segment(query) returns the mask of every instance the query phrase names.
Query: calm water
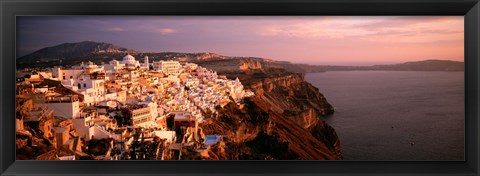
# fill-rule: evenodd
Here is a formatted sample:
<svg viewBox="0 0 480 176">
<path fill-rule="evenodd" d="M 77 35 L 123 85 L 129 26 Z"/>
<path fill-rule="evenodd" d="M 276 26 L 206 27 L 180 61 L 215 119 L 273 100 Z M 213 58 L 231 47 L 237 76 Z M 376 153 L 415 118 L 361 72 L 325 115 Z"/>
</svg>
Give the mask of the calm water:
<svg viewBox="0 0 480 176">
<path fill-rule="evenodd" d="M 426 72 L 404 71 L 329 71 L 331 72 L 306 74 L 306 79 L 320 90 L 335 108 L 335 114 L 324 120 L 335 128 L 340 138 L 343 155 L 345 160 L 464 160 L 464 72 Z"/>
</svg>

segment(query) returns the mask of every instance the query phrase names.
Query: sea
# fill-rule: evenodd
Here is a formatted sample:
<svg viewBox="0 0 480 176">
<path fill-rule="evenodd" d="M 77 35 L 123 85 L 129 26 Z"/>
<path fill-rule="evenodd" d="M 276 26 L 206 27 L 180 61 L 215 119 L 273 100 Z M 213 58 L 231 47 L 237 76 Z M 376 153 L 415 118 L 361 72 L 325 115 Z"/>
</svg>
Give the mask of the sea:
<svg viewBox="0 0 480 176">
<path fill-rule="evenodd" d="M 319 89 L 335 110 L 334 114 L 323 119 L 336 130 L 339 137 L 343 156 L 345 160 L 428 160 L 464 160 L 465 126 L 465 111 L 464 72 L 404 71 L 330 71 L 319 73 L 309 73 L 305 75 L 306 80 Z"/>
</svg>

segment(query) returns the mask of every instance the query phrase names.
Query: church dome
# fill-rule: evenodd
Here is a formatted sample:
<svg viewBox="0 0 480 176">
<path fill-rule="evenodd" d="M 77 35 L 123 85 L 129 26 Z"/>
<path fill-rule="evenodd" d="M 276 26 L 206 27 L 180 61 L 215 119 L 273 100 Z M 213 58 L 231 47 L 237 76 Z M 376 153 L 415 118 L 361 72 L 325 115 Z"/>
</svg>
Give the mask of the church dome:
<svg viewBox="0 0 480 176">
<path fill-rule="evenodd" d="M 123 59 L 125 61 L 133 61 L 136 59 L 131 55 L 130 54 L 126 55 Z"/>
</svg>

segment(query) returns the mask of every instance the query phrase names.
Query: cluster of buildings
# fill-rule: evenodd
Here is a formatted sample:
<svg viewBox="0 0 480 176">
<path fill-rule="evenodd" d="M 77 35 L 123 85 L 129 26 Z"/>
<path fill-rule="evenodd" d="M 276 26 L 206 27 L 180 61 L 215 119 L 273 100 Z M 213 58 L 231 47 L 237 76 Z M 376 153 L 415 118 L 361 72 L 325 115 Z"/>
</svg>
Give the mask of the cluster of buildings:
<svg viewBox="0 0 480 176">
<path fill-rule="evenodd" d="M 180 159 L 182 147 L 191 147 L 200 150 L 221 140 L 221 136 L 216 134 L 204 134 L 199 124 L 208 119 L 207 114 L 215 114 L 218 107 L 222 107 L 231 102 L 241 104 L 244 97 L 253 96 L 253 91 L 245 90 L 240 80 L 230 80 L 212 71 L 192 63 L 181 63 L 177 61 L 161 61 L 149 63 L 149 59 L 146 55 L 142 64 L 130 55 L 126 55 L 122 61 L 112 60 L 108 64 L 98 65 L 91 62 L 85 63 L 68 68 L 56 67 L 40 71 L 17 71 L 17 112 L 16 119 L 17 141 L 17 150 L 26 146 L 51 146 L 49 151 L 36 158 L 51 158 L 67 160 L 76 159 L 116 160 L 131 159 Z"/>
</svg>

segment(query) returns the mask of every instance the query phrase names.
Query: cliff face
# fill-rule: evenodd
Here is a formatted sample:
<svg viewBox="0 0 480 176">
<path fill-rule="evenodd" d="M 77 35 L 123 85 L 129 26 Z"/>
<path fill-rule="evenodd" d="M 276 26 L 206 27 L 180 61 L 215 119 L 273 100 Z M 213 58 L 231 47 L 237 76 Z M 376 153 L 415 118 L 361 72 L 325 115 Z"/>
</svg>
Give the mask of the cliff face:
<svg viewBox="0 0 480 176">
<path fill-rule="evenodd" d="M 196 60 L 201 60 L 199 61 L 208 60 L 212 60 L 225 59 L 225 57 L 214 53 L 199 53 L 201 54 L 197 54 L 194 56 Z"/>
<path fill-rule="evenodd" d="M 341 154 L 336 151 L 337 147 L 333 145 L 339 139 L 331 139 L 325 136 L 331 136 L 323 134 L 323 129 L 317 129 L 317 131 L 311 131 L 300 126 L 291 119 L 283 115 L 268 110 L 269 104 L 256 97 L 245 99 L 245 106 L 241 108 L 232 103 L 220 110 L 218 115 L 201 125 L 205 133 L 218 134 L 225 134 L 224 142 L 210 147 L 196 159 L 244 160 L 279 160 L 298 160 L 336 160 L 341 159 Z M 316 136 L 311 132 L 322 132 Z M 319 121 L 319 125 L 326 125 Z M 324 141 L 327 139 L 332 141 Z"/>
<path fill-rule="evenodd" d="M 297 74 L 289 74 L 289 75 L 271 78 L 266 78 L 261 81 L 253 82 L 248 86 L 256 93 L 254 94 L 264 101 L 268 102 L 270 105 L 269 109 L 278 113 L 283 114 L 287 117 L 292 119 L 301 126 L 305 128 L 309 128 L 320 120 L 320 117 L 333 113 L 333 108 L 326 100 L 324 96 L 320 93 L 316 87 L 305 81 L 303 75 Z"/>
<path fill-rule="evenodd" d="M 240 63 L 239 69 L 243 71 L 248 70 L 252 70 L 261 69 L 262 67 L 260 62 L 252 59 L 242 59 L 241 58 Z"/>
<path fill-rule="evenodd" d="M 218 114 L 205 122 L 201 126 L 206 134 L 218 134 L 225 135 L 224 142 L 212 146 L 197 156 L 200 159 L 272 159 L 333 160 L 342 159 L 339 140 L 334 129 L 319 118 L 332 113 L 333 109 L 316 87 L 305 81 L 303 75 L 287 72 L 282 69 L 264 67 L 259 70 L 256 62 L 249 61 L 242 64 L 249 68 L 236 73 L 230 71 L 225 75 L 232 79 L 238 77 L 247 88 L 255 92 L 255 96 L 245 99 L 244 106 L 238 106 L 233 103 L 218 109 Z"/>
</svg>

